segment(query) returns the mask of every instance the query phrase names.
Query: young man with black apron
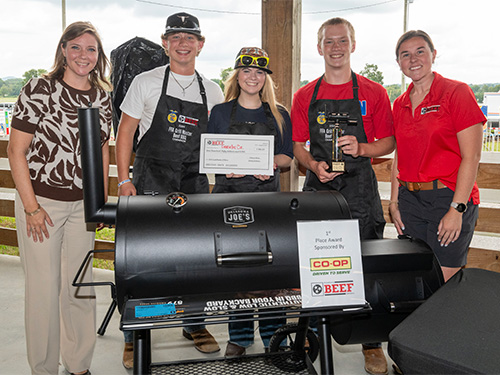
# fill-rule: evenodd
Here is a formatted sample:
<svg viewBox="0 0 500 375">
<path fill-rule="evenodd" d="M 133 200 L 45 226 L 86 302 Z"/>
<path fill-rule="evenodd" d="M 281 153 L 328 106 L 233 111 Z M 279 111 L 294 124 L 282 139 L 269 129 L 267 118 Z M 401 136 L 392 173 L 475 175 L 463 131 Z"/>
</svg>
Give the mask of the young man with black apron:
<svg viewBox="0 0 500 375">
<path fill-rule="evenodd" d="M 337 190 L 346 198 L 353 218 L 359 220 L 361 239 L 373 239 L 382 238 L 385 224 L 376 177 L 371 165 L 371 158 L 388 154 L 394 150 L 395 144 L 390 102 L 386 91 L 382 86 L 352 72 L 350 64 L 350 56 L 356 46 L 354 29 L 349 22 L 341 18 L 334 18 L 325 22 L 318 31 L 318 52 L 324 58 L 325 72 L 323 76 L 298 90 L 294 96 L 291 114 L 293 128 L 294 154 L 298 161 L 308 169 L 303 190 Z M 330 115 L 339 113 L 347 114 L 349 119 L 354 120 L 352 124 L 340 124 L 345 134 L 339 138 L 338 145 L 342 150 L 345 162 L 345 172 L 332 171 L 332 140 L 333 124 L 327 120 Z M 387 374 L 387 363 L 380 343 L 362 345 L 365 358 L 365 370 L 372 374 Z M 305 148 L 308 139 L 310 143 L 309 151 Z"/>
<path fill-rule="evenodd" d="M 122 115 L 118 129 L 116 145 L 116 153 L 119 195 L 160 194 L 164 195 L 173 191 L 181 191 L 185 193 L 209 193 L 209 186 L 207 177 L 198 173 L 200 141 L 200 134 L 206 132 L 209 111 L 214 105 L 223 101 L 222 91 L 218 85 L 199 74 L 195 69 L 196 58 L 203 47 L 205 38 L 201 34 L 198 18 L 186 13 L 178 13 L 168 17 L 165 32 L 162 36 L 162 44 L 170 60 L 170 65 L 160 67 L 138 75 L 134 79 L 121 105 Z M 183 335 L 194 342 L 195 348 L 204 353 L 212 353 L 220 350 L 216 341 L 203 325 L 184 327 Z M 133 364 L 133 353 L 132 336 L 125 334 L 125 346 L 123 363 L 126 368 L 131 368 Z M 129 171 L 134 135 L 139 127 L 139 135 L 133 169 L 133 181 L 129 177 Z"/>
</svg>

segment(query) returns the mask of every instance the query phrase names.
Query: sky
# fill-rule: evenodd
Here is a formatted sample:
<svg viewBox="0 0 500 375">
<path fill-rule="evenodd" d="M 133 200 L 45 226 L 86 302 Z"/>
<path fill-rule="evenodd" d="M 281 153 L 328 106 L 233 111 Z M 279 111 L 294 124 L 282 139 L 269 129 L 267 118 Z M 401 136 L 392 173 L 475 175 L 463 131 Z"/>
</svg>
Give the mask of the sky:
<svg viewBox="0 0 500 375">
<path fill-rule="evenodd" d="M 159 43 L 168 16 L 177 12 L 188 12 L 198 17 L 206 43 L 197 61 L 197 70 L 209 78 L 220 78 L 221 69 L 233 66 L 234 59 L 241 46 L 261 46 L 261 0 L 66 0 L 66 24 L 76 21 L 91 21 L 99 31 L 108 57 L 113 49 L 132 38 L 139 36 Z M 421 29 L 430 34 L 437 51 L 437 58 L 433 69 L 446 77 L 472 84 L 500 82 L 500 47 L 498 23 L 500 18 L 500 0 L 414 0 L 409 5 L 408 29 Z M 333 17 L 344 17 L 352 23 L 356 32 L 356 50 L 351 57 L 352 69 L 358 73 L 367 63 L 376 64 L 384 76 L 384 85 L 401 83 L 401 73 L 395 59 L 394 45 L 403 32 L 404 0 L 302 0 L 301 55 L 301 80 L 312 81 L 324 72 L 324 61 L 317 51 L 317 30 L 324 21 Z M 1 21 L 0 26 L 0 78 L 21 76 L 30 69 L 51 69 L 58 41 L 62 32 L 62 0 L 0 0 Z M 269 66 L 272 70 L 272 55 Z"/>
</svg>

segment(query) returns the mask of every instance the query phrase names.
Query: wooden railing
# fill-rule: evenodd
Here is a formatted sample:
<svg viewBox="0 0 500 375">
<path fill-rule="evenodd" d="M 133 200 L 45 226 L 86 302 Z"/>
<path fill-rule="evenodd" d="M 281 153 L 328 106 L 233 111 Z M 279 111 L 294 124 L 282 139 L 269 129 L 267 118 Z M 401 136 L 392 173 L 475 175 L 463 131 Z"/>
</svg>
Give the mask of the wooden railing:
<svg viewBox="0 0 500 375">
<path fill-rule="evenodd" d="M 500 271 L 500 251 L 477 248 L 471 248 L 469 252 L 468 267 L 475 267 L 493 270 Z M 479 207 L 479 218 L 477 222 L 475 230 L 482 233 L 489 234 L 494 236 L 500 234 L 500 208 Z M 486 163 L 481 163 L 479 169 L 477 181 L 478 185 L 481 189 L 500 189 L 500 164 Z M 10 191 L 13 194 L 14 185 L 6 159 L 7 140 L 0 138 L 0 160 L 0 182 L 0 192 Z M 390 182 L 390 171 L 392 163 L 392 158 L 379 158 L 374 160 L 374 167 L 377 178 L 380 182 Z M 17 239 L 15 229 L 4 228 L 0 227 L 0 245 L 17 246 Z M 5 198 L 0 198 L 0 216 L 14 217 L 14 203 L 11 197 Z M 109 196 L 117 196 L 117 178 L 114 176 L 110 176 Z M 111 241 L 107 241 L 97 240 L 95 247 L 97 249 L 113 249 L 115 244 Z M 382 200 L 385 218 L 388 223 L 392 221 L 388 212 L 388 200 Z M 110 146 L 110 164 L 115 165 L 114 146 Z M 100 253 L 97 257 L 110 259 L 111 254 L 107 253 Z"/>
<path fill-rule="evenodd" d="M 15 217 L 14 201 L 12 196 L 15 191 L 15 185 L 11 175 L 7 160 L 7 147 L 8 141 L 5 139 L 0 139 L 0 216 L 7 217 Z M 0 227 L 0 245 L 11 246 L 17 247 L 18 245 L 17 237 L 15 229 Z M 96 240 L 95 249 L 104 250 L 104 249 L 109 250 L 114 249 L 114 241 Z M 109 195 L 112 196 L 117 196 L 117 177 L 110 176 Z M 97 253 L 96 258 L 114 260 L 114 253 Z M 115 164 L 114 147 L 110 151 L 110 162 Z M 8 197 L 3 197 L 4 195 L 8 195 Z"/>
</svg>

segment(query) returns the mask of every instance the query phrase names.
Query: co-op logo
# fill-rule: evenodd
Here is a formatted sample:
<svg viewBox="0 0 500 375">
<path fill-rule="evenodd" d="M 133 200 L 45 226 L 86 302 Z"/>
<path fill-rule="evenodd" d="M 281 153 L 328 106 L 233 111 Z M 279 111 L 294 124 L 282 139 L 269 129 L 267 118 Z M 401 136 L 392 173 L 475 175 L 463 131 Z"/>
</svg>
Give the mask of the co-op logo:
<svg viewBox="0 0 500 375">
<path fill-rule="evenodd" d="M 236 206 L 232 207 L 224 208 L 223 212 L 224 214 L 224 223 L 231 225 L 244 225 L 249 224 L 254 222 L 254 216 L 252 207 Z"/>
</svg>

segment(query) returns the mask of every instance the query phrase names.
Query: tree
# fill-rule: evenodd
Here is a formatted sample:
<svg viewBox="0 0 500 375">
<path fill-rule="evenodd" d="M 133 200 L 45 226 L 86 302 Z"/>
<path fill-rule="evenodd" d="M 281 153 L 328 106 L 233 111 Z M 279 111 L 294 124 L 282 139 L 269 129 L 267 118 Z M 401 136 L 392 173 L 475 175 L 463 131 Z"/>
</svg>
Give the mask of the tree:
<svg viewBox="0 0 500 375">
<path fill-rule="evenodd" d="M 382 85 L 383 85 L 383 79 L 384 81 L 383 73 L 378 70 L 378 66 L 375 64 L 368 64 L 368 62 L 362 70 L 361 70 L 359 74 L 369 79 Z"/>
<path fill-rule="evenodd" d="M 23 80 L 20 78 L 11 78 L 13 79 L 8 79 L 2 82 L 5 84 L 0 87 L 0 96 L 5 97 L 12 97 L 14 98 L 18 96 L 23 85 Z"/>
<path fill-rule="evenodd" d="M 32 78 L 37 78 L 48 72 L 44 69 L 40 69 L 36 70 L 37 69 L 32 69 L 28 71 L 26 71 L 23 75 L 23 85 L 24 85 Z"/>
<path fill-rule="evenodd" d="M 488 83 L 486 84 L 471 84 L 469 85 L 473 92 L 475 96 L 477 101 L 480 103 L 482 103 L 484 99 L 484 93 L 487 92 L 499 92 L 500 90 L 500 84 Z"/>
<path fill-rule="evenodd" d="M 9 97 L 10 92 L 9 88 L 5 85 L 4 84 L 1 88 L 0 86 L 0 97 Z"/>
<path fill-rule="evenodd" d="M 216 82 L 221 88 L 223 92 L 224 90 L 224 83 L 228 78 L 230 75 L 234 70 L 233 68 L 229 67 L 228 68 L 222 69 L 220 75 L 220 79 L 212 79 L 212 81 Z"/>
<path fill-rule="evenodd" d="M 390 84 L 392 85 L 388 85 L 384 86 L 387 91 L 389 98 L 391 103 L 393 103 L 396 98 L 401 94 L 401 85 L 399 84 Z"/>
</svg>

